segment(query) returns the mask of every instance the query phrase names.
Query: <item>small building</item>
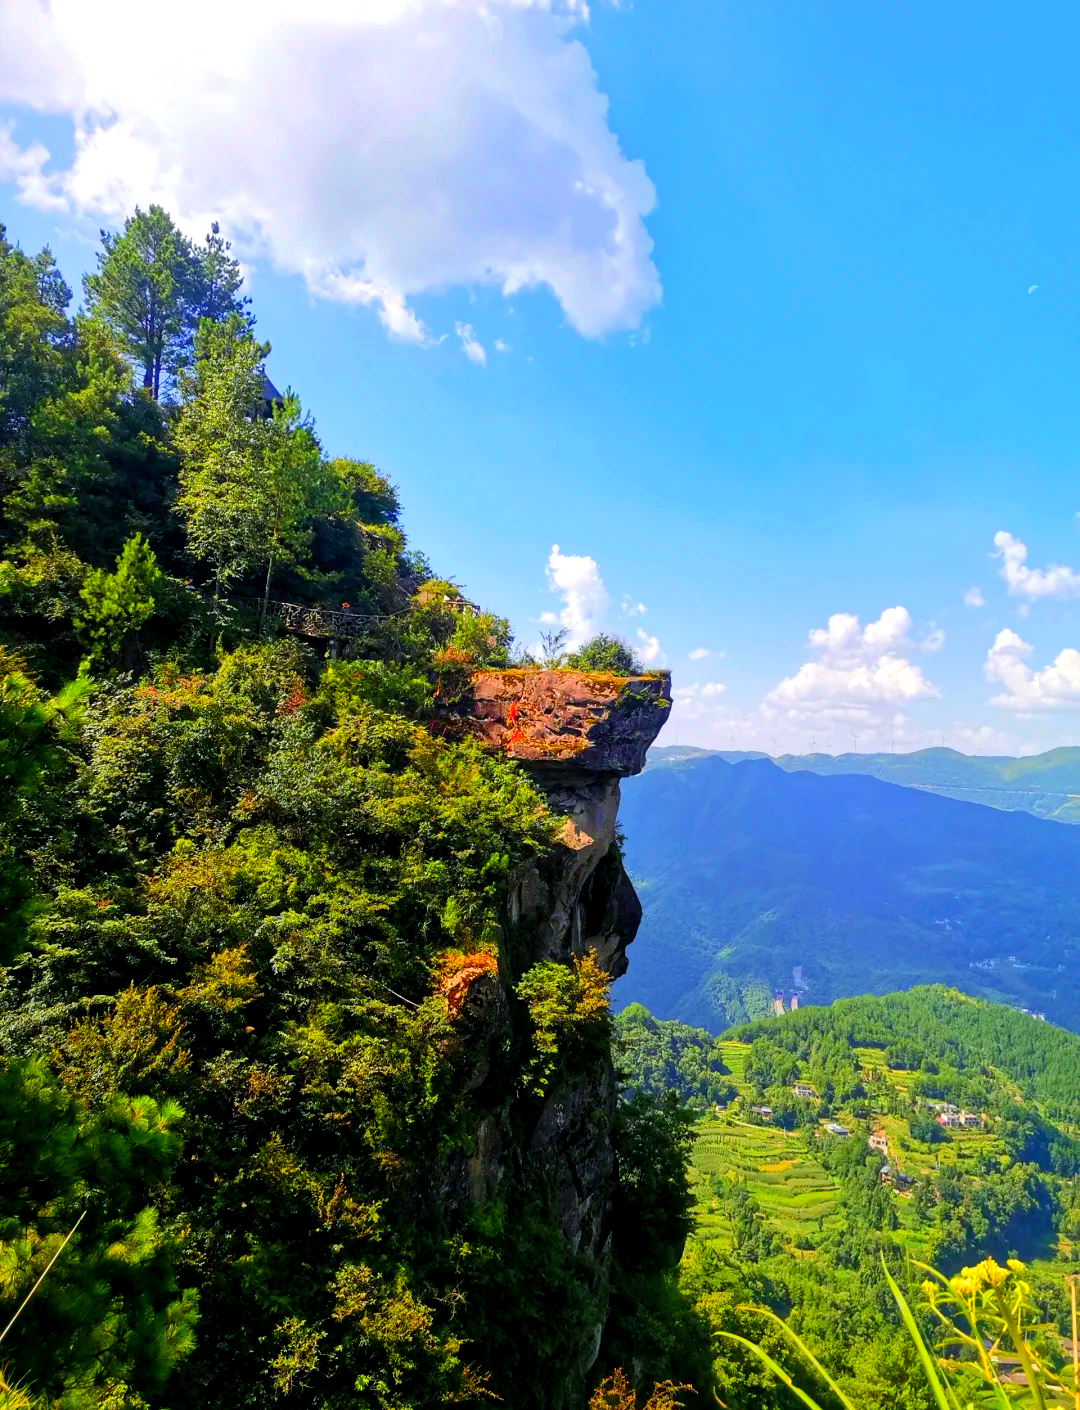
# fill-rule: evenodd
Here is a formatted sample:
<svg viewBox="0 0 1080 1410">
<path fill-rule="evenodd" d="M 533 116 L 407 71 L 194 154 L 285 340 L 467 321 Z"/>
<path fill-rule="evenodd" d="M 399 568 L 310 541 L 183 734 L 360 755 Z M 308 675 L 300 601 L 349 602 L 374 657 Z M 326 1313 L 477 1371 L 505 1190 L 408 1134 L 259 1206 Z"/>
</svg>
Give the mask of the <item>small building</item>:
<svg viewBox="0 0 1080 1410">
<path fill-rule="evenodd" d="M 799 1007 L 799 996 L 798 992 L 793 992 L 791 998 L 790 1009 L 795 1012 Z"/>
<path fill-rule="evenodd" d="M 804 1099 L 815 1099 L 817 1095 L 815 1089 L 810 1084 L 803 1082 L 796 1082 L 793 1087 L 794 1093 L 797 1097 Z"/>
<path fill-rule="evenodd" d="M 881 1168 L 880 1173 L 881 1185 L 894 1189 L 898 1193 L 908 1193 L 915 1182 L 913 1178 L 894 1168 L 886 1161 Z"/>
<path fill-rule="evenodd" d="M 983 1117 L 981 1115 L 968 1112 L 959 1112 L 959 1122 L 962 1127 L 969 1128 L 982 1127 L 984 1123 Z"/>
<path fill-rule="evenodd" d="M 887 1154 L 888 1150 L 888 1144 L 886 1136 L 881 1132 L 874 1132 L 868 1139 L 868 1143 L 870 1148 L 878 1151 L 883 1154 Z"/>
<path fill-rule="evenodd" d="M 850 1136 L 850 1130 L 836 1122 L 830 1121 L 825 1123 L 825 1130 L 830 1134 L 839 1137 L 846 1137 Z"/>
<path fill-rule="evenodd" d="M 946 1128 L 960 1128 L 963 1124 L 960 1114 L 954 1111 L 941 1111 L 935 1119 L 938 1124 Z"/>
<path fill-rule="evenodd" d="M 773 1003 L 773 1011 L 775 1015 L 782 1015 L 785 1011 L 783 993 L 778 990 L 775 993 Z"/>
<path fill-rule="evenodd" d="M 751 1105 L 750 1110 L 753 1113 L 770 1119 L 772 1115 L 772 1107 L 765 1105 Z"/>
</svg>

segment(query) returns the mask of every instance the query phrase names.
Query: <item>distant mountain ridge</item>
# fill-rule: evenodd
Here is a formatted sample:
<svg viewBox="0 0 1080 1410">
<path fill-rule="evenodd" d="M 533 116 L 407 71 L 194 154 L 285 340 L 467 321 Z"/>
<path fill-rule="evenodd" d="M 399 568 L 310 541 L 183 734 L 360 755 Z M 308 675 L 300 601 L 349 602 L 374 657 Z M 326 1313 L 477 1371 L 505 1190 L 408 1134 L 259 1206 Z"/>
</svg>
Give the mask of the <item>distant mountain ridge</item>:
<svg viewBox="0 0 1080 1410">
<path fill-rule="evenodd" d="M 648 756 L 648 769 L 679 767 L 702 757 L 718 757 L 729 763 L 768 759 L 786 772 L 805 771 L 821 775 L 858 774 L 1004 810 L 1029 812 L 1036 816 L 1073 824 L 1080 823 L 1080 747 L 1060 747 L 1039 755 L 1022 757 L 967 755 L 953 749 L 936 747 L 907 753 L 866 753 L 783 755 L 775 758 L 760 752 L 713 751 L 687 746 L 654 747 Z"/>
<path fill-rule="evenodd" d="M 801 991 L 803 1003 L 825 1004 L 837 998 L 937 983 L 1046 1014 L 1064 1027 L 1080 1028 L 1076 981 L 1080 942 L 1080 831 L 1016 811 L 1004 811 L 850 773 L 824 777 L 755 759 L 731 765 L 718 755 L 703 754 L 655 766 L 625 784 L 620 818 L 627 835 L 626 860 L 644 909 L 643 925 L 629 955 L 629 974 L 615 986 L 616 1008 L 637 1000 L 657 1016 L 716 1030 L 770 1012 L 774 989 Z"/>
</svg>

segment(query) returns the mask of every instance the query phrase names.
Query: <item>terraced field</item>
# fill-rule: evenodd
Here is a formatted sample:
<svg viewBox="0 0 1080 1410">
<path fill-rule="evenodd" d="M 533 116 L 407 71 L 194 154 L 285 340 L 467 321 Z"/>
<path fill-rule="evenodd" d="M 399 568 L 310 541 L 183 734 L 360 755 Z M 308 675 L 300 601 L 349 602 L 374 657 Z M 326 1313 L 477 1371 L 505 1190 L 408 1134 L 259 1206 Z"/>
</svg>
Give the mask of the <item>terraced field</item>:
<svg viewBox="0 0 1080 1410">
<path fill-rule="evenodd" d="M 772 1225 L 789 1245 L 795 1246 L 837 1223 L 837 1184 L 808 1152 L 800 1133 L 749 1125 L 726 1115 L 700 1122 L 693 1158 L 699 1235 L 726 1248 L 730 1243 L 728 1224 L 711 1192 L 710 1176 L 739 1179 L 759 1202 Z"/>
<path fill-rule="evenodd" d="M 724 1248 L 730 1247 L 730 1227 L 709 1182 L 717 1176 L 739 1181 L 758 1202 L 769 1221 L 790 1251 L 808 1250 L 823 1233 L 840 1226 L 839 1187 L 808 1149 L 804 1132 L 750 1124 L 740 1118 L 746 1108 L 742 1105 L 700 1120 L 692 1161 L 699 1236 Z M 835 1115 L 864 1141 L 869 1130 L 880 1130 L 887 1138 L 889 1159 L 894 1167 L 919 1180 L 949 1162 L 966 1165 L 982 1155 L 1004 1156 L 1003 1148 L 989 1130 L 952 1131 L 944 1142 L 932 1145 L 912 1140 L 905 1120 L 886 1114 L 882 1097 L 870 1097 L 878 1111 L 869 1122 L 859 1123 L 843 1111 Z M 722 1059 L 743 1099 L 752 1100 L 744 1077 L 749 1048 L 745 1043 L 721 1042 Z M 914 1227 L 910 1198 L 897 1197 L 897 1215 L 915 1256 L 922 1256 L 923 1235 Z M 884 1054 L 880 1050 L 859 1048 L 855 1054 L 873 1084 L 876 1074 L 885 1074 Z M 888 1070 L 888 1083 L 906 1094 L 915 1073 Z"/>
</svg>

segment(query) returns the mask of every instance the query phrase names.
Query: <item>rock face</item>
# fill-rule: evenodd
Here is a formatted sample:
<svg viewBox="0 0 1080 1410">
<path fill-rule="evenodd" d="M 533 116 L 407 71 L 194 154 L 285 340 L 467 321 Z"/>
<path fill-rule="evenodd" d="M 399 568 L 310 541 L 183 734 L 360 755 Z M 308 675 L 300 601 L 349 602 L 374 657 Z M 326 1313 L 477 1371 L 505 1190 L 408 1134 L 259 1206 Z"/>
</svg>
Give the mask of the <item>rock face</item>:
<svg viewBox="0 0 1080 1410">
<path fill-rule="evenodd" d="M 641 772 L 646 752 L 664 722 L 671 703 L 670 680 L 666 675 L 627 677 L 572 671 L 509 670 L 481 673 L 474 678 L 471 730 L 489 747 L 500 749 L 538 776 L 564 777 L 581 769 L 618 778 Z"/>
<path fill-rule="evenodd" d="M 642 770 L 646 751 L 667 718 L 672 696 L 667 676 L 619 677 L 570 671 L 501 671 L 477 675 L 468 729 L 485 745 L 521 763 L 564 822 L 555 854 L 510 876 L 508 946 L 511 975 L 501 976 L 509 1005 L 509 987 L 532 965 L 543 960 L 568 961 L 591 950 L 612 979 L 627 970 L 626 947 L 634 938 L 642 910 L 625 870 L 615 838 L 621 778 Z M 551 1410 L 584 1404 L 584 1377 L 596 1358 L 606 1316 L 611 1213 L 616 1174 L 612 1136 L 617 1092 L 610 1060 L 552 1091 L 528 1113 L 524 1149 L 519 1131 L 522 1112 L 505 1105 L 484 1115 L 462 1174 L 471 1198 L 481 1204 L 494 1197 L 512 1167 L 524 1181 L 542 1183 L 549 1189 L 569 1254 L 583 1255 L 599 1271 L 588 1293 L 594 1312 L 576 1347 L 568 1347 L 566 1384 L 552 1388 Z M 486 1077 L 490 1064 L 482 1041 L 477 1046 L 479 1069 Z M 501 1014 L 503 1005 L 488 995 L 483 1006 Z"/>
</svg>

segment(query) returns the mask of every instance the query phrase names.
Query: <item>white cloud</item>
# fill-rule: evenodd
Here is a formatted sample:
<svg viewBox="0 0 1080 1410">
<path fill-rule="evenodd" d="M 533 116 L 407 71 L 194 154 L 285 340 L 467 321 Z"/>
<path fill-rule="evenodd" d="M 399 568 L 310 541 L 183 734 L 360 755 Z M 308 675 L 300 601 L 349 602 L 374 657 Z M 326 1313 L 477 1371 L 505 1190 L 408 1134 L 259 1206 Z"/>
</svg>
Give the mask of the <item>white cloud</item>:
<svg viewBox="0 0 1080 1410">
<path fill-rule="evenodd" d="M 642 629 L 638 629 L 637 633 L 638 643 L 638 653 L 645 665 L 650 666 L 661 663 L 664 657 L 663 651 L 658 637 L 649 635 Z"/>
<path fill-rule="evenodd" d="M 623 615 L 628 616 L 642 615 L 646 614 L 647 610 L 646 606 L 640 602 L 635 604 L 631 598 L 624 594 L 621 603 L 621 608 Z"/>
<path fill-rule="evenodd" d="M 494 342 L 494 348 L 497 353 L 502 354 L 508 354 L 511 350 L 511 346 L 506 342 L 500 338 L 496 338 Z"/>
<path fill-rule="evenodd" d="M 572 327 L 589 338 L 636 326 L 661 295 L 645 221 L 656 195 L 640 161 L 627 160 L 608 124 L 608 104 L 578 33 L 589 19 L 584 0 L 223 0 L 190 0 L 180 27 L 169 8 L 122 0 L 53 0 L 48 4 L 0 4 L 0 102 L 70 119 L 75 133 L 71 164 L 51 171 L 45 147 L 0 141 L 0 170 L 15 182 L 22 200 L 94 220 L 118 221 L 137 203 L 162 202 L 190 232 L 201 235 L 216 217 L 246 258 L 267 257 L 279 270 L 301 275 L 316 296 L 376 307 L 389 333 L 418 342 L 430 336 L 408 300 L 456 286 L 494 285 L 506 296 L 540 286 L 551 290 Z"/>
<path fill-rule="evenodd" d="M 946 745 L 966 754 L 988 754 L 1013 756 L 1037 753 L 1043 747 L 1012 734 L 987 725 L 973 725 L 963 721 L 954 721 L 946 733 Z"/>
<path fill-rule="evenodd" d="M 907 650 L 939 650 L 945 637 L 937 629 L 918 642 L 911 640 L 912 619 L 905 607 L 886 608 L 880 618 L 863 628 L 855 615 L 841 613 L 831 616 L 826 628 L 811 630 L 808 641 L 819 659 L 804 663 L 794 675 L 783 679 L 766 697 L 767 705 L 808 716 L 828 706 L 856 717 L 870 708 L 939 695 L 935 687 L 925 678 L 920 668 L 900 653 Z"/>
<path fill-rule="evenodd" d="M 1011 595 L 1025 597 L 1031 601 L 1043 598 L 1062 598 L 1080 594 L 1080 575 L 1067 566 L 1050 564 L 1044 569 L 1031 569 L 1026 564 L 1028 547 L 1007 531 L 1000 531 L 994 535 L 994 545 L 1003 561 L 1000 575 L 1005 582 Z"/>
<path fill-rule="evenodd" d="M 974 608 L 980 608 L 985 606 L 985 600 L 983 594 L 978 586 L 974 586 L 966 591 L 963 599 L 966 606 Z"/>
<path fill-rule="evenodd" d="M 486 367 L 487 361 L 486 352 L 483 346 L 475 337 L 473 327 L 469 324 L 457 322 L 455 326 L 455 332 L 461 341 L 462 349 L 469 360 L 479 365 Z"/>
<path fill-rule="evenodd" d="M 559 623 L 568 631 L 568 646 L 577 647 L 596 634 L 610 601 L 595 559 L 588 556 L 563 555 L 557 544 L 552 547 L 547 564 L 548 589 L 561 595 L 564 605 L 558 616 Z"/>
<path fill-rule="evenodd" d="M 48 181 L 41 169 L 49 158 L 49 152 L 41 143 L 35 142 L 22 149 L 14 141 L 11 124 L 0 128 L 0 178 L 9 181 L 15 186 L 21 200 L 40 209 L 64 209 L 65 202 L 50 191 Z"/>
<path fill-rule="evenodd" d="M 689 655 L 689 659 L 693 661 L 702 660 L 708 658 L 710 654 L 709 649 L 702 647 L 698 647 L 690 651 Z"/>
<path fill-rule="evenodd" d="M 1034 648 L 1011 629 L 1003 629 L 997 635 L 984 664 L 984 671 L 988 680 L 1000 682 L 1005 688 L 1005 693 L 991 698 L 991 704 L 1027 713 L 1049 709 L 1080 707 L 1080 651 L 1070 648 L 1063 649 L 1051 664 L 1035 672 L 1025 663 Z"/>
<path fill-rule="evenodd" d="M 681 686 L 676 686 L 673 690 L 673 701 L 674 713 L 680 725 L 703 722 L 710 726 L 720 724 L 720 716 L 714 705 L 726 690 L 726 685 L 719 682 L 707 682 Z"/>
</svg>

